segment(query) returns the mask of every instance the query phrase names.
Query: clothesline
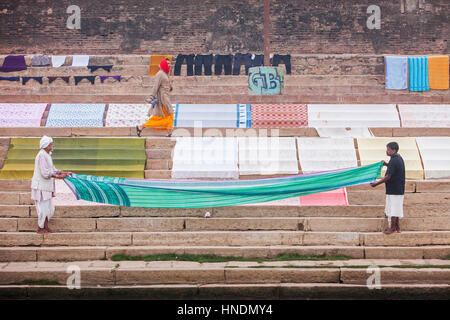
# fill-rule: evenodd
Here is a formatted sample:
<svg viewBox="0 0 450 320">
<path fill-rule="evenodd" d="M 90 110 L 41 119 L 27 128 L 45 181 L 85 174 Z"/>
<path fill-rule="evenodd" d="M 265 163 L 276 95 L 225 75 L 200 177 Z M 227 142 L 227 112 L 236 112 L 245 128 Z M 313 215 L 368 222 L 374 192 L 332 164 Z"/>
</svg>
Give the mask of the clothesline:
<svg viewBox="0 0 450 320">
<path fill-rule="evenodd" d="M 75 85 L 77 85 L 81 80 L 86 79 L 92 83 L 90 84 L 94 84 L 95 80 L 96 77 L 100 77 L 101 83 L 105 83 L 103 82 L 108 78 L 112 78 L 119 82 L 121 81 L 121 76 L 119 75 L 109 75 L 107 76 L 95 75 L 93 76 L 74 76 Z M 27 77 L 23 76 L 21 77 L 0 77 L 0 80 L 13 81 L 20 81 L 20 78 L 22 78 L 22 85 L 24 85 L 30 80 L 34 80 L 38 82 L 42 85 L 43 83 L 43 76 L 31 77 Z M 50 84 L 59 78 L 66 82 L 68 85 L 70 80 L 70 76 L 47 76 L 49 77 L 45 77 L 49 80 L 49 84 Z"/>
</svg>

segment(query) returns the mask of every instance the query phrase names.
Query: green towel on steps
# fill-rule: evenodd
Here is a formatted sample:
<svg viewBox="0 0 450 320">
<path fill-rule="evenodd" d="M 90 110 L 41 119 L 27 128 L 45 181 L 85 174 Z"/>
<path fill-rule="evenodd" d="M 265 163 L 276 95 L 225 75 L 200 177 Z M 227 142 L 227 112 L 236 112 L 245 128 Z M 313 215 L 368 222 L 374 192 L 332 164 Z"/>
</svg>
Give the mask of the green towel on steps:
<svg viewBox="0 0 450 320">
<path fill-rule="evenodd" d="M 145 139 L 109 138 L 54 138 L 54 150 L 52 156 L 55 167 L 60 170 L 71 171 L 78 174 L 103 175 L 126 178 L 144 178 L 144 172 L 146 160 L 145 143 Z M 40 138 L 12 138 L 6 159 L 3 168 L 0 172 L 0 179 L 31 179 L 33 175 L 35 158 L 39 150 L 39 142 Z"/>
</svg>

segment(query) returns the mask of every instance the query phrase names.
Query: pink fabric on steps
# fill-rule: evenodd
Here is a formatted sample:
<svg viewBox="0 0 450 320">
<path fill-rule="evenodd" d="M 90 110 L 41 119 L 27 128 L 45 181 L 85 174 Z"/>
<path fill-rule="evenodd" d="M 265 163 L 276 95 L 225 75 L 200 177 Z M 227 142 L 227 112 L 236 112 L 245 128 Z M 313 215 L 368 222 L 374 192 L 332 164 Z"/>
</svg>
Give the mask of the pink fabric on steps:
<svg viewBox="0 0 450 320">
<path fill-rule="evenodd" d="M 10 104 L 0 103 L 0 127 L 39 127 L 41 124 L 41 120 L 44 112 L 47 106 L 46 104 Z"/>
<path fill-rule="evenodd" d="M 254 204 L 244 205 L 245 206 L 348 206 L 348 200 L 346 188 L 341 188 L 341 189 L 319 193 L 305 196 L 296 197 L 280 200 Z"/>
</svg>

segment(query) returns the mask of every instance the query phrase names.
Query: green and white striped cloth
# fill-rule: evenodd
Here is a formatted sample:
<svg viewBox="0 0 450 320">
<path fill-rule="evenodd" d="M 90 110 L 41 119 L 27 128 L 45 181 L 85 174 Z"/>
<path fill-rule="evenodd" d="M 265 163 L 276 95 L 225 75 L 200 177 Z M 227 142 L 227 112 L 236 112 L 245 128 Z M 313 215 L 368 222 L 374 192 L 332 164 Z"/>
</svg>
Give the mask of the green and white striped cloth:
<svg viewBox="0 0 450 320">
<path fill-rule="evenodd" d="M 158 208 L 187 208 L 220 207 L 264 202 L 323 192 L 345 187 L 368 183 L 380 177 L 383 161 L 366 166 L 304 175 L 279 178 L 233 181 L 211 181 L 145 180 L 105 177 L 75 174 L 71 177 L 67 177 L 65 181 L 79 199 L 101 203 L 133 207 Z"/>
</svg>

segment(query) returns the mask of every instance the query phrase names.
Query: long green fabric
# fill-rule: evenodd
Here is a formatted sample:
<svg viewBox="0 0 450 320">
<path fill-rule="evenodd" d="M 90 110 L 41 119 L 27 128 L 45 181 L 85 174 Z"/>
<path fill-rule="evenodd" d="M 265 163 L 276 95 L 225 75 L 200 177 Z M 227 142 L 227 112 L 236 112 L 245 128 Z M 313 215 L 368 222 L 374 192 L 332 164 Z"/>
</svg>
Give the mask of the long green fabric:
<svg viewBox="0 0 450 320">
<path fill-rule="evenodd" d="M 229 206 L 264 202 L 317 193 L 370 182 L 381 176 L 382 162 L 361 167 L 307 175 L 300 175 L 281 178 L 233 181 L 189 181 L 139 180 L 83 175 L 74 175 L 65 179 L 65 181 L 75 194 L 78 199 L 108 204 L 133 207 L 160 208 L 188 208 Z"/>
<path fill-rule="evenodd" d="M 80 174 L 101 175 L 128 178 L 144 178 L 144 173 L 146 160 L 145 143 L 145 139 L 117 138 L 54 138 L 54 150 L 52 156 L 53 161 L 56 168 L 61 170 L 70 171 Z M 39 142 L 40 138 L 12 138 L 3 169 L 0 172 L 0 179 L 31 179 L 33 175 L 35 158 L 39 150 Z"/>
</svg>

